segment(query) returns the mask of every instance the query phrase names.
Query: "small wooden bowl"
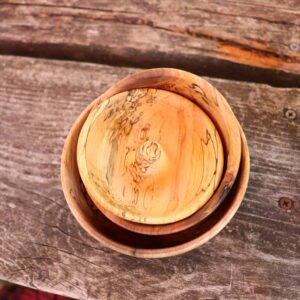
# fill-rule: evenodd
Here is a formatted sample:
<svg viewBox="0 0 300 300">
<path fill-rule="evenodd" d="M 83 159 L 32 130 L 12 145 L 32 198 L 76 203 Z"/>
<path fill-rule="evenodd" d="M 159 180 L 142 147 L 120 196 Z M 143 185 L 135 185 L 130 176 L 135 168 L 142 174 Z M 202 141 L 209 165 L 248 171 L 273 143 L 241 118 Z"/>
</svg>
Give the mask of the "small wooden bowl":
<svg viewBox="0 0 300 300">
<path fill-rule="evenodd" d="M 88 193 L 98 207 L 103 207 L 108 211 L 115 215 L 131 221 L 148 224 L 164 224 L 173 223 L 189 216 L 207 203 L 220 183 L 223 169 L 223 149 L 221 140 L 215 126 L 206 114 L 192 102 L 177 94 L 163 90 L 143 88 L 117 94 L 102 102 L 92 109 L 82 128 L 77 145 L 77 159 L 80 176 Z"/>
<path fill-rule="evenodd" d="M 242 149 L 242 154 L 241 163 L 237 179 L 233 187 L 228 194 L 226 200 L 222 202 L 218 209 L 201 222 L 188 229 L 172 234 L 157 236 L 152 236 L 135 233 L 127 230 L 115 224 L 105 217 L 100 211 L 96 210 L 89 202 L 82 187 L 77 165 L 76 152 L 76 147 L 78 139 L 82 126 L 94 104 L 92 102 L 81 114 L 75 122 L 71 129 L 64 146 L 61 162 L 61 176 L 63 191 L 67 202 L 71 211 L 81 226 L 92 236 L 97 240 L 108 247 L 124 254 L 137 257 L 152 258 L 166 257 L 181 254 L 203 244 L 220 232 L 233 217 L 242 202 L 248 183 L 250 168 L 249 154 L 246 140 L 244 134 L 241 129 Z"/>
<path fill-rule="evenodd" d="M 100 209 L 105 209 L 110 216 L 116 215 L 129 221 L 152 224 L 164 224 L 177 221 L 189 216 L 205 203 L 204 208 L 199 211 L 196 217 L 183 220 L 183 222 L 179 224 L 186 228 L 191 226 L 196 222 L 206 217 L 217 207 L 226 196 L 233 184 L 239 167 L 241 146 L 240 141 L 238 123 L 228 104 L 219 92 L 203 79 L 192 74 L 183 71 L 172 69 L 153 69 L 132 75 L 119 82 L 110 89 L 96 101 L 96 105 L 84 125 L 78 145 L 78 157 L 80 174 L 88 191 L 96 205 Z M 226 163 L 226 168 L 220 185 L 218 185 L 221 176 L 217 176 L 216 184 L 217 188 L 208 203 L 206 203 L 212 193 L 208 194 L 204 197 L 194 202 L 192 197 L 188 203 L 193 204 L 192 208 L 187 206 L 182 206 L 176 207 L 167 214 L 154 217 L 146 214 L 147 210 L 142 210 L 132 213 L 132 208 L 128 202 L 122 206 L 124 199 L 117 203 L 111 194 L 115 194 L 118 184 L 110 191 L 109 182 L 105 183 L 106 178 L 104 176 L 96 181 L 91 178 L 91 173 L 87 168 L 86 157 L 87 134 L 91 132 L 91 128 L 90 124 L 94 124 L 95 120 L 94 115 L 99 116 L 99 111 L 107 110 L 97 128 L 94 132 L 101 132 L 101 126 L 107 118 L 111 116 L 110 112 L 116 113 L 112 104 L 114 96 L 118 98 L 120 94 L 125 92 L 121 103 L 124 103 L 124 96 L 132 98 L 132 94 L 138 93 L 136 98 L 139 99 L 144 87 L 157 88 L 173 92 L 178 96 L 183 95 L 178 102 L 183 103 L 185 98 L 194 102 L 206 112 L 214 121 L 219 130 L 223 140 Z M 163 234 L 182 229 L 175 223 L 170 225 L 162 225 L 158 228 L 144 226 L 138 227 L 137 231 L 149 234 L 152 229 L 154 234 L 158 233 Z M 97 171 L 103 169 L 108 169 L 105 161 L 99 165 L 97 156 L 89 165 L 96 166 L 93 170 Z M 103 151 L 95 151 L 96 155 L 98 156 L 105 152 L 105 147 L 96 147 L 91 143 L 90 149 L 100 149 Z M 168 206 L 168 202 L 164 203 L 159 200 L 157 207 L 159 208 Z M 127 92 L 134 87 L 142 88 L 142 90 L 134 90 L 134 92 Z M 100 139 L 94 134 L 94 139 L 98 141 Z M 89 159 L 94 152 L 90 150 Z M 170 204 L 175 203 L 179 201 L 169 201 Z M 134 188 L 139 193 L 139 186 Z M 172 96 L 172 101 L 176 102 L 174 96 Z M 165 105 L 163 111 L 168 111 Z M 121 189 L 123 186 L 123 192 L 125 184 L 121 184 Z M 222 147 L 212 146 L 217 149 Z M 219 153 L 220 162 L 222 158 Z"/>
</svg>

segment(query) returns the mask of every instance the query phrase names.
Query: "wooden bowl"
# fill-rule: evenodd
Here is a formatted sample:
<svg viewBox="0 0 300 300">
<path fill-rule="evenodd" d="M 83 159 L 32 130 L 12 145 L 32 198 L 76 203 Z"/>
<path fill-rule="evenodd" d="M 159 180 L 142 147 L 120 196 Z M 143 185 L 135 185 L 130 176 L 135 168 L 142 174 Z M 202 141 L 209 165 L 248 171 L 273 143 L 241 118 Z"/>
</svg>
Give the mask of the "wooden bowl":
<svg viewBox="0 0 300 300">
<path fill-rule="evenodd" d="M 183 71 L 172 69 L 153 69 L 129 76 L 115 85 L 99 98 L 83 127 L 78 146 L 78 158 L 80 174 L 87 189 L 93 200 L 98 207 L 129 221 L 152 224 L 165 224 L 184 219 L 204 205 L 204 209 L 200 210 L 195 221 L 205 217 L 211 213 L 226 196 L 234 182 L 239 167 L 241 146 L 240 141 L 238 123 L 227 102 L 217 90 L 204 80 L 192 74 Z M 124 162 L 124 149 L 134 148 L 132 157 L 136 157 L 137 151 L 142 158 L 140 149 L 150 142 L 164 154 L 155 163 L 153 169 L 149 168 L 151 176 L 146 177 L 144 187 L 140 182 L 136 183 L 136 178 L 142 177 L 134 168 L 133 180 L 128 182 L 129 175 L 123 169 L 130 169 L 130 163 L 134 165 L 129 158 L 129 164 Z M 174 107 L 174 114 L 184 111 L 189 116 L 189 110 L 200 114 L 191 118 L 192 122 L 183 122 L 181 117 L 182 126 L 173 129 L 178 132 L 191 124 L 196 125 L 196 130 L 184 130 L 189 133 L 185 141 L 187 145 L 177 147 L 180 151 L 172 151 L 168 144 L 174 145 L 174 141 L 179 137 L 178 133 L 173 134 L 170 126 L 166 126 L 167 130 L 163 130 L 163 137 L 159 139 L 158 130 L 155 124 L 161 124 L 164 116 L 168 112 L 171 116 L 166 119 L 167 123 L 176 123 L 176 119 L 171 115 Z M 201 149 L 201 145 L 196 145 L 189 143 L 198 132 L 203 145 L 211 140 L 211 148 L 206 157 L 208 171 L 204 171 L 200 163 L 191 168 L 188 160 L 191 156 L 193 161 L 197 161 L 197 156 L 201 157 L 197 151 L 192 152 L 191 149 Z M 217 132 L 209 122 L 199 122 L 205 116 L 198 107 L 202 108 L 214 121 L 223 140 L 226 163 L 226 170 L 219 186 L 222 163 L 222 147 Z M 116 153 L 115 148 L 121 148 L 117 155 L 121 157 L 117 162 L 116 173 L 121 173 L 112 184 L 111 179 L 111 170 L 109 160 L 101 157 L 101 153 Z M 146 120 L 153 120 L 150 116 L 159 112 L 161 120 L 154 119 L 154 124 L 146 142 L 142 141 L 138 138 L 139 133 L 144 131 Z M 132 140 L 128 143 L 127 127 L 137 120 L 142 112 L 146 115 L 134 131 Z M 204 174 L 214 181 L 209 190 L 197 185 L 197 177 Z M 175 223 L 154 231 L 163 234 L 181 229 Z M 188 149 L 182 159 L 174 158 L 176 153 L 180 152 L 184 147 Z M 132 186 L 131 192 L 124 198 L 124 187 Z M 188 217 L 182 224 L 187 227 L 194 225 Z M 182 183 L 178 189 L 184 192 L 178 193 L 176 187 L 178 182 Z M 196 102 L 197 106 L 192 107 L 191 101 Z M 156 102 L 155 108 L 151 110 L 151 105 Z M 164 192 L 154 194 L 152 190 Z M 87 134 L 91 136 L 87 144 Z M 112 122 L 105 124 L 110 117 Z M 143 107 L 137 112 L 139 104 Z M 137 86 L 139 90 L 130 90 Z M 131 116 L 131 111 L 135 111 L 135 115 Z M 151 89 L 157 87 L 164 90 Z M 113 143 L 112 138 L 119 142 Z M 149 112 L 149 118 L 144 112 Z M 151 226 L 146 229 L 151 232 Z M 107 130 L 108 126 L 114 130 Z M 102 171 L 102 175 L 95 178 Z M 144 87 L 150 87 L 147 91 Z M 91 127 L 96 128 L 92 132 Z M 89 144 L 89 152 L 86 150 Z M 116 160 L 115 154 L 112 160 Z M 108 137 L 104 134 L 109 132 Z"/>
<path fill-rule="evenodd" d="M 121 93 L 122 88 L 126 87 L 122 82 L 114 86 L 115 93 L 110 90 L 87 107 L 75 122 L 66 140 L 62 156 L 61 167 L 61 177 L 64 194 L 70 208 L 75 217 L 85 230 L 95 238 L 109 247 L 125 254 L 141 257 L 160 257 L 176 255 L 192 249 L 204 243 L 219 232 L 231 219 L 240 205 L 247 187 L 249 175 L 249 155 L 246 140 L 233 114 L 231 119 L 238 129 L 236 144 L 241 146 L 239 151 L 242 155 L 241 164 L 239 159 L 234 165 L 238 165 L 238 174 L 230 181 L 231 185 L 223 187 L 223 198 L 215 196 L 216 191 L 212 197 L 204 206 L 209 206 L 190 224 L 187 229 L 181 228 L 179 232 L 160 235 L 149 235 L 136 233 L 122 228 L 108 219 L 90 203 L 80 177 L 76 159 L 78 138 L 83 125 L 90 114 L 91 110 L 110 95 Z M 165 75 L 164 79 L 167 87 L 182 95 L 179 87 L 175 84 L 178 79 L 181 85 L 187 84 L 180 81 L 181 71 L 165 69 L 146 71 L 144 75 L 139 77 L 138 88 L 143 88 L 143 84 L 150 80 L 154 86 L 162 83 L 155 82 L 155 76 Z M 223 113 L 232 113 L 227 103 L 221 95 L 206 82 L 196 82 L 201 79 L 195 76 L 193 80 L 200 89 L 208 85 L 207 93 L 216 97 L 215 106 L 224 108 Z M 220 122 L 216 125 L 223 141 L 223 147 L 225 155 L 225 169 L 220 186 L 224 180 L 224 176 L 235 172 L 228 172 L 228 163 L 232 153 L 229 134 L 226 130 L 220 131 Z M 190 218 L 168 225 L 153 225 L 154 228 L 175 225 Z M 135 75 L 125 79 L 125 83 L 132 84 Z M 216 113 L 209 115 L 212 120 Z M 234 169 L 231 165 L 230 171 Z M 197 215 L 197 212 L 190 217 Z"/>
<path fill-rule="evenodd" d="M 215 126 L 206 114 L 192 102 L 177 94 L 163 90 L 142 88 L 120 93 L 115 95 L 93 107 L 81 130 L 77 146 L 77 159 L 80 176 L 89 195 L 98 207 L 103 207 L 112 214 L 131 221 L 149 224 L 165 224 L 172 223 L 190 216 L 206 203 L 211 197 L 220 183 L 223 169 L 223 149 L 221 140 Z"/>
<path fill-rule="evenodd" d="M 61 162 L 61 176 L 63 191 L 67 202 L 73 214 L 79 223 L 90 235 L 103 244 L 119 252 L 132 256 L 148 258 L 154 258 L 171 256 L 183 253 L 203 244 L 221 231 L 231 219 L 234 215 L 242 202 L 248 182 L 250 169 L 249 153 L 245 137 L 241 129 L 242 149 L 242 154 L 241 163 L 236 181 L 226 198 L 216 210 L 201 222 L 188 229 L 184 230 L 180 232 L 166 235 L 152 236 L 135 233 L 127 230 L 115 224 L 105 217 L 100 211 L 96 210 L 89 202 L 82 187 L 81 180 L 77 166 L 76 151 L 76 147 L 82 126 L 94 104 L 92 102 L 81 114 L 75 122 L 71 129 L 64 146 Z"/>
</svg>

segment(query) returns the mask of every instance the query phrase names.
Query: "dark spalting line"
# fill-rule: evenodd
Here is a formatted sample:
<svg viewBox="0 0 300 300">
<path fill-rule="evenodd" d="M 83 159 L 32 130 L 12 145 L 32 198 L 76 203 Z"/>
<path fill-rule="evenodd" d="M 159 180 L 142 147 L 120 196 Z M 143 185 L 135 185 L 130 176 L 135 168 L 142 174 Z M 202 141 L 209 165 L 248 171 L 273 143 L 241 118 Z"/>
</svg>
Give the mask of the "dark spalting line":
<svg viewBox="0 0 300 300">
<path fill-rule="evenodd" d="M 137 205 L 139 198 L 139 188 L 136 187 L 132 190 L 134 190 L 134 195 L 133 199 L 132 204 Z"/>
<path fill-rule="evenodd" d="M 201 188 L 203 180 L 204 176 L 204 162 L 205 164 L 204 159 L 204 149 L 203 145 L 202 140 L 200 142 L 202 150 L 202 167 L 203 165 L 202 170 L 202 174 L 201 179 L 199 185 Z M 197 191 L 196 196 L 197 196 L 201 193 L 201 189 L 200 192 L 198 189 L 198 193 Z"/>
<path fill-rule="evenodd" d="M 131 150 L 130 147 L 126 147 L 126 151 L 123 163 L 124 171 L 122 175 L 124 176 L 126 174 L 127 170 L 128 169 L 126 164 L 127 158 L 128 155 Z"/>
<path fill-rule="evenodd" d="M 215 155 L 216 159 L 216 167 L 217 169 L 219 159 L 218 154 L 218 149 L 219 151 L 218 147 L 219 148 L 217 140 L 217 130 L 215 126 L 214 134 L 216 143 L 216 151 Z M 215 191 L 217 187 L 216 184 L 216 177 L 215 175 L 214 184 L 214 189 Z M 223 164 L 223 168 L 224 170 L 224 166 Z"/>
<path fill-rule="evenodd" d="M 156 146 L 154 155 L 156 155 L 152 158 L 153 162 L 154 160 L 158 160 L 161 156 L 161 152 L 162 153 L 160 149 Z"/>
<path fill-rule="evenodd" d="M 211 184 L 216 174 L 216 167 L 215 165 L 215 169 L 207 185 L 207 186 L 202 188 L 202 190 L 204 193 Z M 206 142 L 202 139 L 201 138 L 201 143 L 204 143 L 205 146 L 208 146 L 209 143 L 212 143 L 213 146 L 213 144 L 211 136 L 209 132 L 207 131 L 206 130 L 207 138 L 207 142 L 205 143 Z M 214 150 L 214 145 L 213 148 Z M 215 153 L 215 150 L 214 151 Z"/>
<path fill-rule="evenodd" d="M 206 136 L 207 140 L 206 141 L 201 138 L 201 142 L 202 148 L 203 150 L 203 145 L 208 146 L 209 141 L 210 142 L 212 143 L 215 155 L 216 158 L 217 156 L 217 154 L 215 152 L 215 147 L 210 134 L 208 130 L 206 130 Z M 201 192 L 205 192 L 215 178 L 216 176 L 217 166 L 216 164 L 215 169 L 206 187 L 202 187 L 196 194 L 197 197 Z M 203 167 L 205 162 L 203 160 Z M 204 171 L 203 172 L 204 174 Z"/>
<path fill-rule="evenodd" d="M 144 193 L 143 202 L 142 201 L 143 205 L 143 208 L 146 210 L 147 209 L 145 205 L 145 200 L 147 192 L 148 189 L 146 189 Z"/>
<path fill-rule="evenodd" d="M 152 182 L 151 193 L 151 202 L 153 202 L 154 198 L 154 181 Z M 144 220 L 146 223 L 146 218 Z"/>
<path fill-rule="evenodd" d="M 104 121 L 105 121 L 110 118 L 113 114 L 114 113 L 114 109 L 112 107 L 110 110 L 109 108 L 108 114 L 105 116 Z"/>
<path fill-rule="evenodd" d="M 112 144 L 111 150 L 109 156 L 109 160 L 108 167 L 106 173 L 106 177 L 108 184 L 111 184 L 112 182 L 112 178 L 114 171 L 115 164 L 118 148 L 118 139 L 116 138 L 112 140 L 111 146 Z M 99 155 L 106 155 L 104 154 L 100 154 L 99 152 Z"/>
<path fill-rule="evenodd" d="M 215 184 L 216 176 L 217 168 L 218 164 L 217 166 L 218 156 L 218 152 L 216 152 L 216 150 L 215 146 L 214 141 L 211 136 L 210 134 L 211 140 L 211 142 L 213 147 L 216 164 L 215 165 L 215 169 L 214 171 L 211 179 L 208 186 L 206 187 L 208 188 L 213 180 L 213 188 L 215 191 Z M 217 145 L 217 140 L 216 143 Z M 215 134 L 215 131 L 214 132 Z"/>
<path fill-rule="evenodd" d="M 164 80 L 167 82 L 160 83 L 159 88 L 164 90 L 171 91 L 174 93 L 176 93 L 180 94 L 178 90 L 177 86 L 174 82 L 173 84 L 173 78 L 172 78 Z"/>
<path fill-rule="evenodd" d="M 208 103 L 207 98 L 204 92 L 199 86 L 198 84 L 194 83 L 193 83 L 190 88 L 200 95 L 202 100 L 209 106 L 209 101 Z"/>
</svg>

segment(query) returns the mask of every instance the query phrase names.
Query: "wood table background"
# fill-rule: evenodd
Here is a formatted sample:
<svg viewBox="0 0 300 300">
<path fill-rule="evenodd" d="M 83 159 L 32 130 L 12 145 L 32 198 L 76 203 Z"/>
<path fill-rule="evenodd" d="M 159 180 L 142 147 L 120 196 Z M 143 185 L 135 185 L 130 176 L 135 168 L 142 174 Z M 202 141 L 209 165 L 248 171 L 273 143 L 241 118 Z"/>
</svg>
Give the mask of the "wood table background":
<svg viewBox="0 0 300 300">
<path fill-rule="evenodd" d="M 300 224 L 299 187 L 300 164 L 300 4 L 299 0 L 228 1 L 154 1 L 38 0 L 0 1 L 0 218 L 0 279 L 80 299 L 300 299 Z M 179 67 L 204 76 L 226 96 L 245 131 L 251 152 L 251 173 L 249 187 L 243 204 L 230 224 L 216 237 L 203 246 L 183 255 L 162 259 L 138 259 L 119 254 L 103 246 L 88 236 L 71 215 L 63 196 L 60 181 L 60 156 L 65 138 L 76 117 L 89 102 L 122 77 L 145 67 Z"/>
</svg>

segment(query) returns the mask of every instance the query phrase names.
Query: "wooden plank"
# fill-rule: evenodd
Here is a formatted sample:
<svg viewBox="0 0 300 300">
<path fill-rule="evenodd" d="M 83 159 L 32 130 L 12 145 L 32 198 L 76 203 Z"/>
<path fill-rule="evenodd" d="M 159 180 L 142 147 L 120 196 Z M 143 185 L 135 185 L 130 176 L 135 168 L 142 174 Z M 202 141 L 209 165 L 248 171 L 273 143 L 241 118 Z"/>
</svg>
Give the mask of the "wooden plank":
<svg viewBox="0 0 300 300">
<path fill-rule="evenodd" d="M 299 216 L 299 196 L 300 192 L 299 177 L 300 160 L 299 117 L 300 101 L 298 88 L 281 89 L 268 86 L 224 80 L 208 79 L 226 96 L 242 124 L 248 139 L 252 161 L 250 182 L 246 197 L 236 216 L 219 235 L 203 246 L 183 255 L 165 259 L 139 259 L 125 256 L 112 251 L 90 238 L 79 226 L 71 214 L 64 199 L 59 178 L 60 158 L 64 140 L 74 119 L 90 101 L 119 79 L 135 70 L 133 69 L 61 61 L 1 56 L 0 61 L 0 107 L 1 111 L 0 132 L 0 278 L 40 289 L 83 299 L 234 299 L 296 299 L 300 297 Z M 289 211 L 280 207 L 277 200 L 284 196 L 292 200 L 294 205 Z"/>
<path fill-rule="evenodd" d="M 298 0 L 280 1 L 229 1 L 210 0 L 175 1 L 171 0 L 161 1 L 105 1 L 84 0 L 79 2 L 68 0 L 62 2 L 57 0 L 0 0 L 0 53 L 66 59 L 142 67 L 176 67 L 189 70 L 195 73 L 209 76 L 249 81 L 265 82 L 283 86 L 299 86 L 300 76 L 300 5 Z"/>
</svg>

